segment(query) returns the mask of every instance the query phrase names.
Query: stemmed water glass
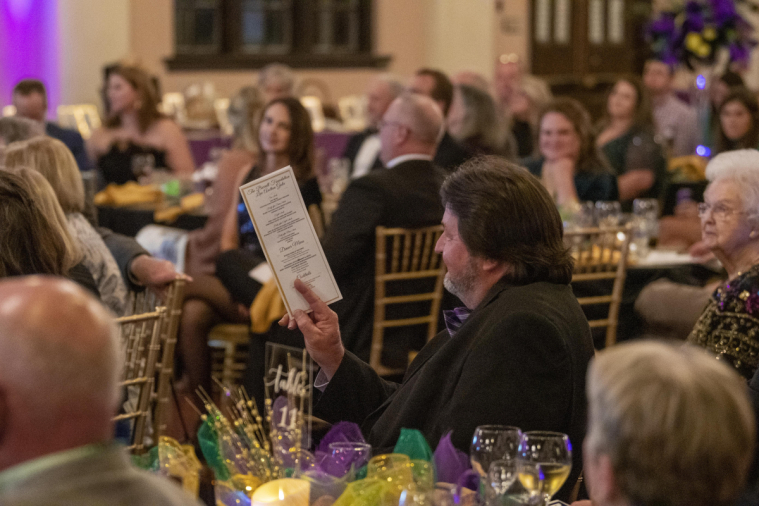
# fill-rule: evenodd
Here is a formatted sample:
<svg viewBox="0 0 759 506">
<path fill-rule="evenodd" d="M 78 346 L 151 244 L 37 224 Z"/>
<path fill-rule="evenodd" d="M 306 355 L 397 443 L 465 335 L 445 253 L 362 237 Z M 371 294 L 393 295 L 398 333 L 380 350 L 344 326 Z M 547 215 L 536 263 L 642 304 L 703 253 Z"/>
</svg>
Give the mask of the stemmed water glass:
<svg viewBox="0 0 759 506">
<path fill-rule="evenodd" d="M 531 431 L 523 433 L 518 449 L 516 462 L 519 482 L 530 494 L 542 494 L 544 505 L 548 503 L 553 495 L 561 488 L 569 475 L 572 464 L 572 450 L 570 441 L 567 435 L 555 432 L 539 431 Z"/>
<path fill-rule="evenodd" d="M 596 221 L 601 228 L 610 228 L 619 226 L 622 217 L 621 206 L 619 202 L 613 201 L 599 201 L 595 203 L 596 217 Z"/>
<path fill-rule="evenodd" d="M 522 434 L 520 429 L 515 427 L 496 425 L 483 425 L 477 427 L 474 432 L 470 450 L 470 459 L 474 470 L 479 473 L 482 478 L 486 478 L 492 462 L 500 460 L 513 460 L 516 456 L 518 447 Z"/>
</svg>

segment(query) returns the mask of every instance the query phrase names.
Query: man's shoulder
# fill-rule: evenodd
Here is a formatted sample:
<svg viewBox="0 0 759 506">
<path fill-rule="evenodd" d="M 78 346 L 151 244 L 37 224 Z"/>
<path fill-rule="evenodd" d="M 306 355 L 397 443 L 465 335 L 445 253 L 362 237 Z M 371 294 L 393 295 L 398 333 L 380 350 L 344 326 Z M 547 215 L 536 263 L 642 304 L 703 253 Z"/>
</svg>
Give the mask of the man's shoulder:
<svg viewBox="0 0 759 506">
<path fill-rule="evenodd" d="M 402 162 L 390 169 L 385 169 L 372 171 L 366 175 L 353 181 L 359 185 L 374 186 L 381 186 L 392 185 L 394 190 L 399 191 L 403 191 L 405 187 L 395 187 L 401 181 L 422 181 L 441 182 L 444 178 L 444 173 L 430 161 L 418 159 L 416 160 L 409 160 Z"/>
<path fill-rule="evenodd" d="M 73 142 L 76 143 L 83 143 L 83 139 L 79 132 L 75 130 L 61 127 L 55 123 L 51 122 L 46 122 L 46 133 L 50 136 L 58 139 L 65 143 Z"/>
</svg>

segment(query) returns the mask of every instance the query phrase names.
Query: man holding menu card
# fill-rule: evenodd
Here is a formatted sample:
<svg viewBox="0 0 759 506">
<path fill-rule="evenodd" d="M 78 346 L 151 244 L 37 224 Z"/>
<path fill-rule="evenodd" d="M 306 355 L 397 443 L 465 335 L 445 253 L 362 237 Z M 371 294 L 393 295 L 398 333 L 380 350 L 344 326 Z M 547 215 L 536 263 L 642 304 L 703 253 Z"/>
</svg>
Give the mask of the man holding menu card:
<svg viewBox="0 0 759 506">
<path fill-rule="evenodd" d="M 467 306 L 445 313 L 446 329 L 429 342 L 412 362 L 401 384 L 389 383 L 344 348 L 338 316 L 300 281 L 294 285 L 309 303 L 313 312 L 294 311 L 292 320 L 286 315 L 279 324 L 302 330 L 307 349 L 321 368 L 314 386 L 323 391 L 313 413 L 331 422 L 345 420 L 360 423 L 367 440 L 379 454 L 393 447 L 403 427 L 419 429 L 433 448 L 444 434 L 452 430 L 452 441 L 459 449 L 468 450 L 475 426 L 486 424 L 514 425 L 524 430 L 548 430 L 568 433 L 574 449 L 572 473 L 557 497 L 566 499 L 582 468 L 581 451 L 586 414 L 585 373 L 594 351 L 588 323 L 570 288 L 572 260 L 562 241 L 562 223 L 553 201 L 539 181 L 523 169 L 495 156 L 469 161 L 447 178 L 441 189 L 444 232 L 436 247 L 448 268 L 444 285 Z"/>
</svg>

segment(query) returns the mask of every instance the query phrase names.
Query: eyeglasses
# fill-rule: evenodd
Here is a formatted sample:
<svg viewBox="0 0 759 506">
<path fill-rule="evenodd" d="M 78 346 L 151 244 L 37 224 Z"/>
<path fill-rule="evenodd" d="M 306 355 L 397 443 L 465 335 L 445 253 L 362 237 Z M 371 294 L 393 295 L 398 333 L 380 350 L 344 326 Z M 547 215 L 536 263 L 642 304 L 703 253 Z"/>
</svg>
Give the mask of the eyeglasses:
<svg viewBox="0 0 759 506">
<path fill-rule="evenodd" d="M 703 219 L 710 212 L 715 219 L 719 220 L 723 220 L 734 214 L 747 214 L 742 211 L 737 211 L 720 202 L 713 206 L 707 203 L 698 203 L 698 216 Z"/>
</svg>

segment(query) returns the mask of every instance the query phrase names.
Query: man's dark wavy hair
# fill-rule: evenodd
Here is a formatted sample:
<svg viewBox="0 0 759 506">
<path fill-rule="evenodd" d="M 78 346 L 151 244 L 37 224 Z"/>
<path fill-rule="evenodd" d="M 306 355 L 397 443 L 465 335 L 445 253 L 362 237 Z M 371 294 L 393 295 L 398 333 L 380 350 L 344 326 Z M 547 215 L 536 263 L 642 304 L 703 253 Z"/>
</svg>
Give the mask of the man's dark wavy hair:
<svg viewBox="0 0 759 506">
<path fill-rule="evenodd" d="M 484 156 L 468 161 L 446 179 L 441 189 L 442 204 L 458 218 L 458 233 L 471 255 L 482 258 L 505 262 L 514 267 L 509 280 L 515 284 L 526 284 L 541 281 L 565 284 L 571 282 L 573 262 L 568 250 L 563 243 L 563 225 L 555 204 L 540 182 L 525 169 L 496 156 Z"/>
</svg>

